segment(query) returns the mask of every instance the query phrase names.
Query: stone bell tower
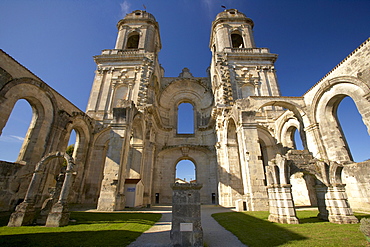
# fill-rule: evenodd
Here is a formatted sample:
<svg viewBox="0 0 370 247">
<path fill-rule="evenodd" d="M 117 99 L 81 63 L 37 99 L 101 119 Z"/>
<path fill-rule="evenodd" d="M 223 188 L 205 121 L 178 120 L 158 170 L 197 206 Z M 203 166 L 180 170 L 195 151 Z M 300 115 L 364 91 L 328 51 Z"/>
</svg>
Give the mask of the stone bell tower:
<svg viewBox="0 0 370 247">
<path fill-rule="evenodd" d="M 105 153 L 104 169 L 100 195 L 98 202 L 98 209 L 108 211 L 121 209 L 125 207 L 125 198 L 124 191 L 126 179 L 141 180 L 143 171 L 141 160 L 143 145 L 142 135 L 144 126 L 138 130 L 133 128 L 134 117 L 137 112 L 144 111 L 145 106 L 153 103 L 154 99 L 153 78 L 160 78 L 161 70 L 158 61 L 158 53 L 161 48 L 161 44 L 158 24 L 153 15 L 145 11 L 135 10 L 117 23 L 118 33 L 115 49 L 102 50 L 102 54 L 94 57 L 97 67 L 96 73 L 87 108 L 87 113 L 101 124 L 103 128 L 109 129 L 110 136 Z M 137 131 L 142 134 L 133 136 Z M 131 163 L 135 163 L 135 168 L 131 167 Z M 134 158 L 130 153 L 136 153 Z M 135 148 L 134 152 L 129 148 Z"/>
<path fill-rule="evenodd" d="M 254 22 L 236 9 L 228 9 L 218 14 L 212 24 L 210 43 L 210 48 L 212 52 L 212 58 L 210 72 L 213 93 L 215 98 L 214 115 L 216 122 L 215 130 L 217 137 L 216 151 L 220 171 L 224 171 L 219 174 L 219 200 L 221 205 L 228 206 L 235 206 L 237 200 L 243 201 L 248 210 L 260 209 L 267 209 L 267 195 L 265 187 L 265 175 L 258 131 L 259 119 L 265 120 L 271 118 L 277 111 L 272 107 L 265 107 L 261 112 L 251 108 L 246 104 L 241 104 L 250 96 L 279 96 L 280 94 L 274 68 L 274 63 L 277 58 L 277 54 L 271 54 L 267 48 L 257 48 L 254 41 L 253 32 Z"/>
<path fill-rule="evenodd" d="M 210 70 L 214 94 L 216 104 L 220 104 L 233 105 L 235 100 L 245 98 L 249 96 L 279 96 L 280 94 L 274 69 L 274 65 L 277 55 L 270 53 L 268 48 L 256 48 L 253 35 L 253 21 L 242 13 L 235 9 L 230 9 L 222 12 L 217 15 L 214 22 L 213 20 L 210 41 L 210 48 L 212 52 L 211 70 Z"/>
<path fill-rule="evenodd" d="M 87 113 L 96 119 L 101 120 L 113 120 L 113 108 L 132 102 L 136 105 L 143 105 L 152 101 L 150 92 L 148 90 L 150 78 L 155 72 L 159 72 L 158 57 L 158 53 L 161 48 L 161 44 L 159 32 L 159 26 L 153 15 L 145 11 L 137 10 L 129 14 L 117 23 L 118 33 L 115 49 L 107 49 L 102 51 L 102 54 L 94 57 L 97 67 L 96 73 L 87 108 Z"/>
</svg>

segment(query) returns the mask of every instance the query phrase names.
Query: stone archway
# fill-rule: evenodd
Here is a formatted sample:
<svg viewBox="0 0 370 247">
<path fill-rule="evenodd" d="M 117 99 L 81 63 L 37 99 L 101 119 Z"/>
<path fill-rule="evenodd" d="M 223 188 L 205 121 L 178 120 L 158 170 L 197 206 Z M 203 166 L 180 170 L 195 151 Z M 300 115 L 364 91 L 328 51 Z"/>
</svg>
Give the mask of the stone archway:
<svg viewBox="0 0 370 247">
<path fill-rule="evenodd" d="M 42 156 L 44 151 L 43 147 L 47 140 L 54 118 L 55 105 L 53 103 L 53 99 L 42 89 L 36 84 L 39 84 L 31 79 L 24 78 L 10 82 L 0 91 L 0 96 L 3 96 L 3 100 L 0 105 L 0 133 L 5 125 L 16 102 L 20 99 L 24 99 L 29 103 L 33 110 L 33 117 L 20 153 L 18 158 L 18 162 L 22 163 L 31 163 L 33 160 L 35 164 Z"/>
<path fill-rule="evenodd" d="M 366 116 L 370 114 L 370 111 L 367 106 L 369 102 L 363 97 L 366 93 L 361 87 L 353 83 L 349 83 L 344 81 L 345 82 L 338 82 L 332 85 L 329 90 L 321 92 L 321 95 L 317 96 L 317 101 L 315 105 L 314 114 L 315 120 L 319 125 L 321 138 L 329 160 L 344 161 L 351 161 L 352 159 L 348 146 L 338 120 L 336 112 L 339 104 L 346 96 L 351 97 L 354 101 L 360 114 L 361 114 L 363 120 L 369 131 L 370 127 L 370 119 Z"/>
<path fill-rule="evenodd" d="M 72 174 L 74 165 L 73 160 L 68 154 L 61 152 L 57 152 L 48 155 L 43 158 L 36 166 L 32 179 L 30 183 L 24 200 L 21 204 L 17 206 L 15 212 L 11 216 L 9 220 L 8 226 L 13 227 L 33 224 L 36 214 L 36 210 L 35 206 L 37 194 L 43 174 L 44 166 L 51 160 L 58 158 L 62 158 L 66 160 L 67 164 L 65 172 L 65 176 L 58 200 L 52 207 L 46 222 L 46 226 L 63 226 L 68 224 L 69 218 L 69 214 L 67 204 L 68 196 L 72 181 Z"/>
<path fill-rule="evenodd" d="M 293 174 L 299 172 L 305 172 L 313 175 L 317 178 L 318 182 L 316 186 L 316 190 L 318 203 L 319 215 L 320 219 L 328 220 L 333 223 L 345 224 L 352 223 L 358 223 L 357 219 L 354 215 L 347 201 L 347 197 L 344 185 L 341 180 L 341 173 L 344 165 L 333 162 L 327 163 L 314 159 L 311 154 L 304 150 L 290 150 L 287 154 L 283 156 L 279 154 L 269 163 L 267 175 L 268 179 L 268 188 L 270 213 L 269 220 L 274 222 L 294 224 L 298 224 L 299 220 L 296 216 L 295 207 L 292 196 L 290 177 Z"/>
<path fill-rule="evenodd" d="M 216 195 L 218 194 L 217 187 L 218 187 L 217 180 L 218 174 L 216 158 L 213 152 L 207 148 L 193 145 L 181 145 L 183 146 L 168 147 L 160 152 L 159 153 L 155 161 L 155 165 L 156 169 L 153 170 L 152 202 L 159 201 L 160 204 L 172 204 L 172 191 L 170 187 L 170 184 L 175 182 L 176 166 L 180 160 L 189 160 L 194 163 L 196 170 L 196 175 L 197 183 L 202 183 L 203 187 L 200 193 L 201 197 L 201 202 L 204 204 L 212 204 L 212 194 Z"/>
</svg>

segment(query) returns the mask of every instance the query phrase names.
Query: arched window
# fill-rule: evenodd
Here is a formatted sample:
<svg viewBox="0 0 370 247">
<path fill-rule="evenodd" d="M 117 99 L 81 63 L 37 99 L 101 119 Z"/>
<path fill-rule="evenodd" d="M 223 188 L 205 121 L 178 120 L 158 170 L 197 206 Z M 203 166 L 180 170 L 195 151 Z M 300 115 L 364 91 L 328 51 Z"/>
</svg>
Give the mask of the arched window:
<svg viewBox="0 0 370 247">
<path fill-rule="evenodd" d="M 128 38 L 127 42 L 126 49 L 137 49 L 139 45 L 139 38 L 140 40 L 139 34 L 135 33 L 133 34 Z"/>
<path fill-rule="evenodd" d="M 24 146 L 24 142 L 26 135 L 29 135 L 31 133 L 28 133 L 30 129 L 32 124 L 35 120 L 31 122 L 32 118 L 37 116 L 33 116 L 33 113 L 29 103 L 26 100 L 22 99 L 17 101 L 7 122 L 5 127 L 3 129 L 0 138 L 0 150 L 2 150 L 0 153 L 0 160 L 11 162 L 18 161 L 22 146 Z"/>
<path fill-rule="evenodd" d="M 69 139 L 69 140 L 67 148 L 66 153 L 72 157 L 75 157 L 75 153 L 78 147 L 78 137 L 79 137 L 76 131 L 73 129 L 71 132 Z"/>
<path fill-rule="evenodd" d="M 180 134 L 194 134 L 194 114 L 193 105 L 189 103 L 181 103 L 178 107 L 177 129 L 177 133 Z"/>
<path fill-rule="evenodd" d="M 232 48 L 242 48 L 246 47 L 244 45 L 243 39 L 241 35 L 236 33 L 232 33 L 234 34 L 231 34 Z"/>
<path fill-rule="evenodd" d="M 362 118 L 353 100 L 349 97 L 345 97 L 339 104 L 337 111 L 337 119 L 341 128 L 346 141 L 349 148 L 347 149 L 352 156 L 353 161 L 357 162 L 361 162 L 370 158 L 368 148 L 370 145 L 370 137 L 368 133 L 365 125 L 362 121 Z"/>
<path fill-rule="evenodd" d="M 300 150 L 304 150 L 304 146 L 302 141 L 300 133 L 297 129 L 298 128 L 294 128 L 294 143 L 295 149 Z"/>
<path fill-rule="evenodd" d="M 176 168 L 175 182 L 181 183 L 185 183 L 196 182 L 196 168 L 193 162 L 189 160 L 182 160 L 177 163 Z"/>
</svg>

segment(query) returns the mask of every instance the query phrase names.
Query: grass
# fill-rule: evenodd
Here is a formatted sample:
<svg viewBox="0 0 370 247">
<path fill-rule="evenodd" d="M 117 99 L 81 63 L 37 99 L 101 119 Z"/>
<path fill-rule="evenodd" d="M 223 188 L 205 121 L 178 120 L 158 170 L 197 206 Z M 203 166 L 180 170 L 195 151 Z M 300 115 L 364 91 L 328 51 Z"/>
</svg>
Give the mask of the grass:
<svg viewBox="0 0 370 247">
<path fill-rule="evenodd" d="M 125 246 L 132 242 L 161 218 L 161 214 L 147 213 L 106 213 L 84 212 L 72 212 L 70 217 L 77 222 L 70 222 L 69 226 L 53 228 L 49 228 L 42 226 L 7 227 L 6 225 L 9 218 L 9 214 L 0 213 L 0 246 L 20 246 L 24 247 L 33 246 L 55 246 Z"/>
<path fill-rule="evenodd" d="M 319 211 L 297 211 L 297 216 L 300 220 L 301 224 L 295 225 L 272 223 L 267 220 L 269 212 L 242 212 L 218 213 L 212 215 L 221 225 L 239 238 L 241 242 L 251 247 L 256 246 L 313 246 L 317 247 L 322 246 L 369 246 L 364 236 L 359 230 L 359 224 L 335 224 L 319 220 L 316 216 Z M 355 214 L 357 218 L 370 217 L 368 214 Z"/>
</svg>

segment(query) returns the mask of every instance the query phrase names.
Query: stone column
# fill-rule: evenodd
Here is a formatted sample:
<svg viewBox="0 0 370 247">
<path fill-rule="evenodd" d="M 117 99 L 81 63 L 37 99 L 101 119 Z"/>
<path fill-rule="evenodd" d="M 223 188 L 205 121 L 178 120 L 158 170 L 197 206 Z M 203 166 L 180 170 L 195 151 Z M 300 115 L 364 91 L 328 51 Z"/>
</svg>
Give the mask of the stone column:
<svg viewBox="0 0 370 247">
<path fill-rule="evenodd" d="M 345 184 L 335 184 L 328 187 L 328 191 L 326 195 L 326 200 L 327 208 L 329 212 L 329 216 L 328 218 L 331 223 L 346 224 L 354 224 L 358 223 L 358 219 L 354 216 L 352 210 L 349 205 L 347 200 L 348 200 L 345 190 Z"/>
<path fill-rule="evenodd" d="M 299 224 L 299 220 L 296 216 L 296 213 L 292 196 L 291 184 L 289 184 L 289 179 L 290 171 L 289 166 L 286 161 L 286 157 L 279 154 L 277 154 L 275 159 L 269 162 L 269 166 L 267 167 L 268 183 L 269 183 L 268 190 L 269 196 L 270 210 L 269 221 L 281 223 L 295 224 Z"/>
<path fill-rule="evenodd" d="M 67 168 L 66 173 L 63 184 L 60 194 L 59 199 L 57 203 L 53 205 L 47 219 L 45 227 L 57 227 L 64 226 L 68 225 L 70 213 L 68 207 L 67 198 L 68 200 L 69 190 L 72 184 L 72 175 L 73 177 L 72 171 L 73 173 L 72 168 Z"/>
<path fill-rule="evenodd" d="M 172 226 L 170 235 L 173 246 L 199 247 L 203 247 L 203 231 L 201 225 L 201 216 L 200 193 L 200 189 L 202 188 L 202 184 L 193 183 L 187 184 L 182 184 L 176 183 L 170 185 L 173 190 L 172 209 Z"/>
<path fill-rule="evenodd" d="M 327 209 L 326 204 L 325 196 L 328 190 L 327 186 L 322 184 L 320 184 L 315 186 L 317 199 L 317 203 L 319 212 L 320 213 L 316 216 L 320 219 L 324 220 L 328 220 L 328 216 L 329 214 Z"/>
</svg>

